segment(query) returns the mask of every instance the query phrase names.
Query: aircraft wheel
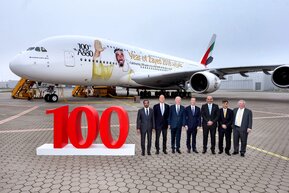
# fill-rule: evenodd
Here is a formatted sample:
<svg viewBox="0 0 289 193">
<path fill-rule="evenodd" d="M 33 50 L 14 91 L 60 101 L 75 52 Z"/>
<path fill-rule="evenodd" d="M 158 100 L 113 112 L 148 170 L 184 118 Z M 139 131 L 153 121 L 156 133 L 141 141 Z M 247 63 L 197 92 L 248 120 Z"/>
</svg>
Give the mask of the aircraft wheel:
<svg viewBox="0 0 289 193">
<path fill-rule="evenodd" d="M 50 102 L 50 94 L 46 94 L 44 97 L 44 99 L 46 102 Z"/>
<path fill-rule="evenodd" d="M 52 96 L 51 94 L 49 98 L 50 100 L 48 101 L 53 102 L 57 102 L 58 100 L 58 96 L 56 94 L 52 94 Z"/>
<path fill-rule="evenodd" d="M 160 92 L 156 91 L 155 92 L 155 97 L 159 97 L 160 96 Z"/>
<path fill-rule="evenodd" d="M 140 91 L 140 98 L 144 98 L 144 92 L 142 91 Z"/>
<path fill-rule="evenodd" d="M 144 91 L 143 93 L 143 97 L 146 98 L 147 98 L 147 91 Z"/>
<path fill-rule="evenodd" d="M 148 91 L 147 94 L 148 97 L 151 97 L 151 91 Z"/>
</svg>

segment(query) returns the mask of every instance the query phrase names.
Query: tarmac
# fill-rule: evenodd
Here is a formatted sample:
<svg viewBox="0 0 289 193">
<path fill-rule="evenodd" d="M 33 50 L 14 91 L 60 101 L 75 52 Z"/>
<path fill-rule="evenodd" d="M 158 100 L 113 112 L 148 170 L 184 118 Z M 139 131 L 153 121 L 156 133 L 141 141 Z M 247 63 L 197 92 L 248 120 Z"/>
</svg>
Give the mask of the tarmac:
<svg viewBox="0 0 289 193">
<path fill-rule="evenodd" d="M 214 155 L 209 152 L 202 154 L 202 130 L 198 131 L 197 138 L 197 148 L 200 153 L 187 153 L 185 144 L 186 138 L 186 131 L 182 130 L 181 147 L 182 154 L 172 154 L 170 147 L 170 132 L 168 132 L 168 155 L 162 154 L 156 155 L 154 146 L 155 134 L 153 134 L 152 155 L 141 156 L 140 137 L 136 131 L 136 118 L 137 110 L 142 107 L 142 102 L 136 103 L 132 99 L 94 98 L 74 98 L 70 96 L 71 92 L 68 90 L 58 103 L 47 103 L 40 99 L 29 101 L 12 99 L 9 93 L 0 93 L 0 192 L 127 192 L 227 192 L 231 193 L 238 192 L 242 193 L 251 192 L 268 192 L 289 193 L 289 93 L 251 92 L 239 92 L 219 91 L 211 94 L 214 98 L 214 102 L 220 105 L 223 98 L 229 99 L 231 108 L 236 108 L 238 99 L 245 99 L 248 108 L 253 111 L 253 129 L 249 136 L 247 150 L 245 157 L 238 155 L 227 156 L 223 153 Z M 136 144 L 135 156 L 36 156 L 36 148 L 47 143 L 53 143 L 53 115 L 44 113 L 49 109 L 57 108 L 69 104 L 70 111 L 76 107 L 86 105 L 91 105 L 100 113 L 110 106 L 117 105 L 124 107 L 129 115 L 130 129 L 126 144 Z M 111 120 L 113 137 L 118 137 L 118 120 L 114 114 Z M 205 102 L 206 95 L 196 95 L 198 107 Z M 87 121 L 82 117 L 83 135 L 86 136 Z M 182 99 L 182 105 L 189 106 L 189 99 Z M 158 99 L 150 99 L 151 106 L 158 103 Z M 166 99 L 167 104 L 174 104 L 174 99 Z M 101 143 L 99 137 L 95 143 Z"/>
</svg>

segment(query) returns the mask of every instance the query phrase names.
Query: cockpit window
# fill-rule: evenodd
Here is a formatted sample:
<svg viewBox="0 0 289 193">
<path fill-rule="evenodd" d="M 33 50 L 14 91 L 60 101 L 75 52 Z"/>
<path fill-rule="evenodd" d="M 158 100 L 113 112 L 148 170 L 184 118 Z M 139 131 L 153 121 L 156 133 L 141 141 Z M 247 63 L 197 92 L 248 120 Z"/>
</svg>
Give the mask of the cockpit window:
<svg viewBox="0 0 289 193">
<path fill-rule="evenodd" d="M 43 52 L 47 52 L 47 50 L 43 47 L 41 47 L 41 51 Z"/>
<path fill-rule="evenodd" d="M 34 50 L 38 52 L 47 52 L 47 50 L 43 47 L 30 47 L 26 50 L 29 51 L 30 51 Z"/>
<path fill-rule="evenodd" d="M 28 51 L 34 50 L 34 48 L 36 47 L 31 47 L 26 50 Z"/>
</svg>

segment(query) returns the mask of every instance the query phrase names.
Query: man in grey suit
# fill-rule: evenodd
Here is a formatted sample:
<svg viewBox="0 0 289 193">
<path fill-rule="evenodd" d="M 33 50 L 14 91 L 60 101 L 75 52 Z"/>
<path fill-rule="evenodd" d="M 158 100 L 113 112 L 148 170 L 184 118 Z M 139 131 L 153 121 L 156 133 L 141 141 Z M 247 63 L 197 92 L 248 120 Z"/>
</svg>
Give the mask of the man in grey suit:
<svg viewBox="0 0 289 193">
<path fill-rule="evenodd" d="M 142 108 L 138 110 L 137 119 L 137 129 L 138 135 L 140 132 L 141 138 L 141 144 L 142 154 L 144 157 L 145 153 L 145 140 L 147 134 L 147 154 L 150 155 L 151 155 L 150 149 L 151 150 L 152 131 L 155 127 L 154 113 L 152 108 L 149 108 L 149 100 L 144 100 L 143 102 L 144 108 Z"/>
<path fill-rule="evenodd" d="M 248 134 L 251 132 L 252 128 L 252 111 L 246 108 L 245 106 L 246 104 L 244 100 L 240 100 L 238 103 L 239 108 L 236 108 L 233 110 L 234 114 L 233 129 L 234 149 L 233 155 L 239 154 L 239 140 L 241 140 L 241 148 L 240 153 L 243 158 L 245 155 L 247 143 Z"/>
</svg>

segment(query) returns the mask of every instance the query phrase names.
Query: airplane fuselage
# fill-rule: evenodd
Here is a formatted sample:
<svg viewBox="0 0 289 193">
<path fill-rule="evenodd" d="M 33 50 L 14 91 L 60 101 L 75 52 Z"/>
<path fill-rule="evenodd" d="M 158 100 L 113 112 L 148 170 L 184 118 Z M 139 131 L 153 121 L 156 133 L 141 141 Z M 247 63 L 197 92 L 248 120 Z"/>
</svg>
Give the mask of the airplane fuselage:
<svg viewBox="0 0 289 193">
<path fill-rule="evenodd" d="M 114 86 L 132 87 L 137 88 L 146 86 L 137 83 L 132 79 L 136 74 L 147 77 L 152 73 L 166 74 L 166 72 L 179 71 L 186 69 L 202 69 L 205 67 L 198 63 L 183 59 L 122 44 L 111 41 L 98 38 L 77 36 L 60 36 L 45 39 L 37 43 L 32 47 L 16 56 L 11 63 L 10 67 L 13 72 L 18 75 L 32 80 L 49 83 L 75 85 Z M 167 88 L 176 89 L 177 85 L 173 85 Z M 158 89 L 157 84 L 154 88 Z"/>
</svg>

